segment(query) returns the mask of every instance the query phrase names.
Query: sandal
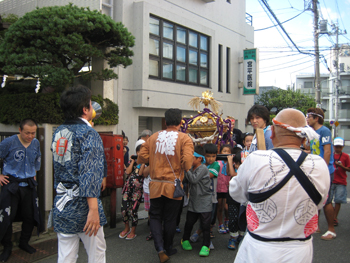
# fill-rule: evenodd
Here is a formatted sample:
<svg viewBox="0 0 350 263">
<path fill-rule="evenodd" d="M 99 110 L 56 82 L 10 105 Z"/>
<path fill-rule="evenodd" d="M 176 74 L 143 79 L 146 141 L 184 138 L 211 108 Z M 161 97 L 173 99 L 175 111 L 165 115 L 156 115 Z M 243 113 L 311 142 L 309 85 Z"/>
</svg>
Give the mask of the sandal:
<svg viewBox="0 0 350 263">
<path fill-rule="evenodd" d="M 147 241 L 149 241 L 153 239 L 153 236 L 151 232 L 146 238 Z"/>
<path fill-rule="evenodd" d="M 327 231 L 326 233 L 321 236 L 322 241 L 323 240 L 327 240 L 326 241 L 332 240 L 336 238 L 336 233 L 335 233 L 331 231 Z"/>
<path fill-rule="evenodd" d="M 136 238 L 137 236 L 137 234 L 132 235 L 134 236 L 129 236 L 132 234 L 129 233 L 126 238 L 126 240 L 132 240 Z"/>
<path fill-rule="evenodd" d="M 130 229 L 128 232 L 124 230 L 125 231 L 123 231 L 119 234 L 119 238 L 123 239 L 127 237 L 127 234 L 128 236 L 131 231 Z"/>
</svg>

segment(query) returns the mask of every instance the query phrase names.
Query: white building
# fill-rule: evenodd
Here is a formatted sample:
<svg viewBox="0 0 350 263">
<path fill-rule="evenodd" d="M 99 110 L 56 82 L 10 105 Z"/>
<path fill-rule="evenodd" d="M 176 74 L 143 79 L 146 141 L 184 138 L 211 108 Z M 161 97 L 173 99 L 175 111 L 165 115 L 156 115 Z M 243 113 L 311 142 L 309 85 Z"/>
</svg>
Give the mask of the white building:
<svg viewBox="0 0 350 263">
<path fill-rule="evenodd" d="M 94 94 L 101 94 L 117 103 L 119 107 L 119 124 L 113 127 L 102 128 L 97 126 L 97 130 L 111 130 L 118 135 L 123 130 L 129 138 L 131 154 L 136 140 L 141 131 L 146 128 L 156 131 L 164 128 L 164 112 L 170 108 L 179 108 L 183 110 L 183 114 L 188 116 L 194 113 L 187 103 L 194 96 L 200 96 L 202 92 L 208 89 L 214 93 L 214 98 L 222 103 L 223 117 L 229 115 L 236 118 L 236 127 L 245 132 L 245 120 L 247 112 L 253 104 L 254 96 L 242 96 L 242 90 L 238 86 L 239 82 L 243 80 L 243 65 L 238 62 L 243 55 L 244 48 L 254 48 L 254 28 L 246 22 L 246 0 L 82 0 L 5 0 L 0 3 L 1 14 L 16 14 L 21 16 L 37 7 L 73 4 L 99 10 L 103 13 L 112 17 L 115 21 L 122 22 L 135 37 L 133 64 L 125 69 L 115 67 L 115 71 L 119 76 L 118 80 L 106 81 L 92 84 L 92 90 Z M 48 162 L 45 166 L 45 174 L 52 174 L 52 169 Z M 93 68 L 103 67 L 103 61 L 93 63 Z M 51 179 L 45 183 L 51 186 Z M 46 207 L 50 207 L 49 201 Z"/>
</svg>

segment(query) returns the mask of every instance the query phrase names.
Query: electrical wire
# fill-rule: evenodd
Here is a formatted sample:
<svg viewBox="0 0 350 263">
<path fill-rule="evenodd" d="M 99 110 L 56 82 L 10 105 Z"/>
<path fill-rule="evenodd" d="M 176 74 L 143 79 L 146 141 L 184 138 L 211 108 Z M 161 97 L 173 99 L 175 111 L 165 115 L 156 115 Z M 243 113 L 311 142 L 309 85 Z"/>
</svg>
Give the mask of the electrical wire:
<svg viewBox="0 0 350 263">
<path fill-rule="evenodd" d="M 281 64 L 274 65 L 272 66 L 262 68 L 264 69 L 276 67 L 283 65 L 290 64 L 288 63 L 293 63 L 293 62 L 302 60 L 306 58 L 310 58 L 309 57 L 306 57 L 299 59 L 286 62 L 285 62 Z"/>
<path fill-rule="evenodd" d="M 296 54 L 292 54 L 283 56 L 273 57 L 260 59 L 259 61 L 269 60 L 272 59 L 276 59 L 283 58 L 291 56 L 301 55 L 303 54 L 298 53 Z"/>
<path fill-rule="evenodd" d="M 276 18 L 272 11 L 267 3 L 264 2 L 264 0 L 258 0 L 263 9 L 271 21 L 274 26 L 275 24 L 273 18 L 274 18 L 277 23 L 280 22 Z M 277 30 L 281 36 L 284 41 L 289 45 L 288 41 L 285 38 L 281 31 L 280 30 L 284 27 L 280 26 L 282 27 L 276 27 Z M 271 16 L 272 16 L 274 17 L 272 18 Z M 291 49 L 293 48 L 291 47 L 290 47 Z"/>
<path fill-rule="evenodd" d="M 342 19 L 338 4 L 338 0 L 335 0 L 336 5 L 340 19 L 342 23 L 344 30 L 346 30 L 344 23 Z"/>
<path fill-rule="evenodd" d="M 301 51 L 291 38 L 287 32 L 281 24 L 280 22 L 270 7 L 266 0 L 259 0 L 259 2 L 262 6 L 265 5 L 265 6 L 273 17 L 279 26 L 277 29 L 280 28 L 284 33 L 289 40 L 297 50 L 301 53 L 315 55 L 315 54 L 305 52 Z M 288 45 L 289 45 L 288 41 L 287 44 Z"/>
<path fill-rule="evenodd" d="M 272 70 L 264 71 L 259 71 L 259 73 L 264 73 L 272 71 L 279 71 L 279 70 L 293 67 L 297 66 L 311 62 L 314 62 L 314 59 L 301 63 L 297 63 L 299 64 L 292 65 L 285 67 L 280 68 Z"/>
<path fill-rule="evenodd" d="M 295 16 L 283 22 L 280 23 L 283 24 L 289 21 L 290 21 L 295 18 L 299 16 L 306 11 L 302 11 L 302 12 Z M 253 30 L 256 31 L 260 31 L 272 28 L 277 26 L 278 25 L 275 25 L 265 28 Z"/>
</svg>

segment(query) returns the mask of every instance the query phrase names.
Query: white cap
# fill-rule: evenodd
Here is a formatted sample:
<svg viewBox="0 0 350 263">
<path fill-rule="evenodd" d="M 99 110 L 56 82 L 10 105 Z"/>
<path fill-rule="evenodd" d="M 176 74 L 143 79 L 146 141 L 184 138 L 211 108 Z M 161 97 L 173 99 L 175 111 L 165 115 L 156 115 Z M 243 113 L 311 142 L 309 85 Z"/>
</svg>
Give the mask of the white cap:
<svg viewBox="0 0 350 263">
<path fill-rule="evenodd" d="M 336 137 L 334 140 L 333 145 L 336 146 L 344 146 L 344 139 L 340 137 Z"/>
<path fill-rule="evenodd" d="M 146 142 L 142 139 L 140 139 L 136 142 L 135 147 L 135 152 L 136 150 L 136 149 L 138 146 L 143 144 L 144 143 Z"/>
</svg>

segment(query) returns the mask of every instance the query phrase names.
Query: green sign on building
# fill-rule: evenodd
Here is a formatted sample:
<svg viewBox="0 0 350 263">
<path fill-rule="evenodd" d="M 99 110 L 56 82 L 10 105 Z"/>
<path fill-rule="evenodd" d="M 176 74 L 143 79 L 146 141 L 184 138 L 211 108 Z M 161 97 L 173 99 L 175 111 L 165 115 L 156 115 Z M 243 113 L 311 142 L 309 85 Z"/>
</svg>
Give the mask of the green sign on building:
<svg viewBox="0 0 350 263">
<path fill-rule="evenodd" d="M 243 95 L 254 95 L 259 94 L 259 80 L 258 53 L 258 49 L 254 48 L 256 49 L 245 49 L 244 51 L 244 55 L 243 60 L 244 68 Z"/>
</svg>

